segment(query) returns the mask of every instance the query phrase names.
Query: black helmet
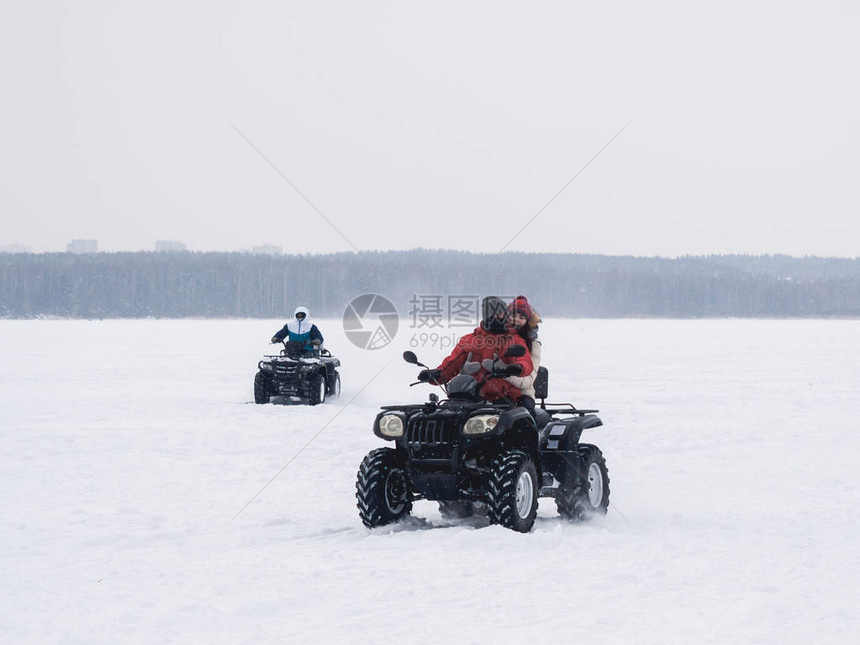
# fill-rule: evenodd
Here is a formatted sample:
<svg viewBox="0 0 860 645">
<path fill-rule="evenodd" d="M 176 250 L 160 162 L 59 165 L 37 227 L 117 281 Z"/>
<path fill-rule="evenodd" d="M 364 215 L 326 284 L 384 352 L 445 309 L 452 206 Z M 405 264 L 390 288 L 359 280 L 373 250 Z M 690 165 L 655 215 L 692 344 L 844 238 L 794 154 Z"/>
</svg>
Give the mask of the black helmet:
<svg viewBox="0 0 860 645">
<path fill-rule="evenodd" d="M 501 333 L 506 331 L 506 326 L 507 304 L 500 298 L 493 296 L 488 296 L 483 299 L 482 306 L 482 318 L 481 325 L 483 329 L 491 333 Z"/>
</svg>

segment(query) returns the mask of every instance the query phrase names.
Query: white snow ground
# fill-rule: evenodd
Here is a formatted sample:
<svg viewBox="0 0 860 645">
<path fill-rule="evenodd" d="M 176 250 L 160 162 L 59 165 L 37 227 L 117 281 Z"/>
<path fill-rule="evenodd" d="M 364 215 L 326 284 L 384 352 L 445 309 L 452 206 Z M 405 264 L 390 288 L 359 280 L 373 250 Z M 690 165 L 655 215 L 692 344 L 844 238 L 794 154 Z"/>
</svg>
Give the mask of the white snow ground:
<svg viewBox="0 0 860 645">
<path fill-rule="evenodd" d="M 0 321 L 0 570 L 0 641 L 86 643 L 430 642 L 499 643 L 518 641 L 613 643 L 860 643 L 857 603 L 860 586 L 860 424 L 860 323 L 854 320 L 782 321 L 554 320 L 543 324 L 544 362 L 551 371 L 551 398 L 600 409 L 605 425 L 585 437 L 603 448 L 610 469 L 612 506 L 606 518 L 584 526 L 559 520 L 551 500 L 543 501 L 534 531 L 524 536 L 498 527 L 443 522 L 432 503 L 417 503 L 414 521 L 368 532 L 360 523 L 355 506 L 353 477 L 364 454 L 382 443 L 370 431 L 379 404 L 425 399 L 429 386 L 407 387 L 417 370 L 396 358 L 408 345 L 410 330 L 402 330 L 392 346 L 376 352 L 361 352 L 346 341 L 336 320 L 320 323 L 328 345 L 343 361 L 344 394 L 338 402 L 311 408 L 252 404 L 251 384 L 257 361 L 269 348 L 267 340 L 283 321 L 5 321 Z M 440 360 L 442 350 L 417 349 L 428 364 Z"/>
</svg>

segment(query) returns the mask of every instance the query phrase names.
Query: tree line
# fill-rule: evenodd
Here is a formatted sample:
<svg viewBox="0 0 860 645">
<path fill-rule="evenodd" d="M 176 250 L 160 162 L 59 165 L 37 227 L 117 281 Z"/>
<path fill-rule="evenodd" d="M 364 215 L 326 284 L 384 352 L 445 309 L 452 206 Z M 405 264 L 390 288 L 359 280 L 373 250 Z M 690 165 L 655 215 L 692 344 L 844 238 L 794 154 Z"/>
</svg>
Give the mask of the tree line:
<svg viewBox="0 0 860 645">
<path fill-rule="evenodd" d="M 474 297 L 527 295 L 544 317 L 828 317 L 860 315 L 860 259 L 768 256 L 691 256 L 671 259 L 575 254 L 523 253 L 487 254 L 419 249 L 408 251 L 345 253 L 321 255 L 263 255 L 207 252 L 151 253 L 36 254 L 26 253 L 0 254 L 0 317 L 140 318 L 223 317 L 284 318 L 300 303 L 309 307 L 315 317 L 339 317 L 352 299 L 367 292 L 387 296 L 404 316 L 420 297 Z"/>
</svg>

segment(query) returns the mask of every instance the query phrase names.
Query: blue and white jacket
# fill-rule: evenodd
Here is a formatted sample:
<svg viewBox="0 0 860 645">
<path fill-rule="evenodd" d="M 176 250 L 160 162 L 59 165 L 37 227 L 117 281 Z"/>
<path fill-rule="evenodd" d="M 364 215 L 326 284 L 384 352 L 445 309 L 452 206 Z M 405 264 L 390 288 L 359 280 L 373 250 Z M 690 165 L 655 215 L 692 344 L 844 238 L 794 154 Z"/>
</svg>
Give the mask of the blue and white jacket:
<svg viewBox="0 0 860 645">
<path fill-rule="evenodd" d="M 295 310 L 295 314 L 304 313 L 306 317 L 301 320 L 295 318 L 287 323 L 287 324 L 273 336 L 279 340 L 287 338 L 291 341 L 301 341 L 304 343 L 303 348 L 306 352 L 315 349 L 310 341 L 319 340 L 321 344 L 324 339 L 317 327 L 312 322 L 307 308 L 300 306 Z"/>
</svg>

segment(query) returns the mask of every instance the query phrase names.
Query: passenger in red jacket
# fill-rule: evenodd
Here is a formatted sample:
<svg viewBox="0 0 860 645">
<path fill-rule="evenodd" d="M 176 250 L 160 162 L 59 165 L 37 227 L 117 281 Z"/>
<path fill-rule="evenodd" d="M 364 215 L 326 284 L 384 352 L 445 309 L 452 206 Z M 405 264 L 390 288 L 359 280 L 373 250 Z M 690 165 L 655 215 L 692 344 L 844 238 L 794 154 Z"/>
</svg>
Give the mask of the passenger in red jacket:
<svg viewBox="0 0 860 645">
<path fill-rule="evenodd" d="M 462 337 L 452 352 L 439 366 L 436 370 L 423 370 L 419 375 L 419 380 L 427 380 L 435 384 L 446 383 L 461 372 L 472 375 L 478 381 L 487 375 L 496 361 L 522 366 L 521 376 L 528 376 L 532 370 L 532 361 L 527 350 L 523 356 L 515 357 L 503 356 L 511 346 L 520 345 L 527 349 L 525 341 L 519 334 L 511 333 L 506 325 L 507 304 L 502 300 L 491 296 L 484 299 L 482 303 L 482 322 L 473 332 Z M 489 401 L 494 401 L 508 396 L 516 402 L 523 393 L 516 387 L 502 378 L 488 380 L 481 390 L 481 395 Z"/>
</svg>

